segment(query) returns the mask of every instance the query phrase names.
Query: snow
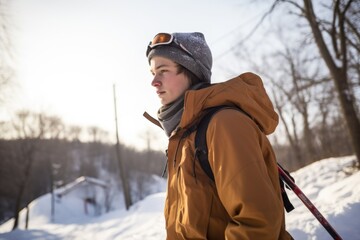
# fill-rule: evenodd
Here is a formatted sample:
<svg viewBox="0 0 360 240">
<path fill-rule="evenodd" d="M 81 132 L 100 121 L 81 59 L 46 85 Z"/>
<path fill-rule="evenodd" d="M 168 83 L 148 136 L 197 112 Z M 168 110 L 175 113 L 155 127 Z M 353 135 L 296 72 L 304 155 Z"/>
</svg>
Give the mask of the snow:
<svg viewBox="0 0 360 240">
<path fill-rule="evenodd" d="M 62 199 L 56 202 L 55 220 L 51 222 L 50 211 L 50 194 L 45 195 L 33 201 L 30 205 L 30 221 L 28 230 L 24 230 L 25 211 L 21 212 L 20 226 L 18 230 L 11 231 L 13 220 L 6 222 L 0 226 L 0 240 L 43 239 L 57 240 L 68 239 L 80 240 L 91 239 L 102 239 L 157 240 L 166 238 L 164 226 L 163 208 L 165 193 L 161 192 L 150 195 L 133 205 L 128 211 L 123 209 L 117 210 L 98 216 L 91 216 L 84 214 L 82 200 L 75 198 Z M 356 161 L 354 156 L 347 157 L 325 159 L 312 164 L 292 173 L 296 183 L 335 229 L 343 239 L 360 239 L 360 171 L 353 174 L 346 174 L 346 170 Z M 302 203 L 293 192 L 288 191 L 289 197 L 295 208 L 291 213 L 286 213 L 287 229 L 295 239 L 305 239 L 312 240 L 331 239 L 331 237 L 313 215 Z M 158 185 L 164 186 L 164 182 L 159 181 Z"/>
</svg>

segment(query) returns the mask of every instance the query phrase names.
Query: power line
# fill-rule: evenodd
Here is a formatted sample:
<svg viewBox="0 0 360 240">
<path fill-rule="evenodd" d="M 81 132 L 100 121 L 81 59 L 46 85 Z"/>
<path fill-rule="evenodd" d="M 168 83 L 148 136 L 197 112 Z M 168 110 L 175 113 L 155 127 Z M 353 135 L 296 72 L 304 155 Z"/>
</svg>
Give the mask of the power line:
<svg viewBox="0 0 360 240">
<path fill-rule="evenodd" d="M 228 54 L 228 53 L 232 51 L 238 46 L 242 44 L 250 38 L 252 37 L 252 36 L 264 21 L 273 11 L 280 1 L 281 0 L 276 0 L 271 6 L 269 10 L 264 14 L 263 15 L 259 21 L 249 33 L 243 38 L 228 49 L 226 50 L 222 53 L 214 58 L 215 59 L 217 60 Z M 238 28 L 239 28 L 244 25 L 248 22 L 252 21 L 252 19 L 249 19 L 247 22 L 243 23 L 228 33 L 219 38 L 215 41 L 215 43 L 221 40 L 226 36 L 238 30 Z M 257 15 L 256 17 L 253 18 L 257 18 Z"/>
</svg>

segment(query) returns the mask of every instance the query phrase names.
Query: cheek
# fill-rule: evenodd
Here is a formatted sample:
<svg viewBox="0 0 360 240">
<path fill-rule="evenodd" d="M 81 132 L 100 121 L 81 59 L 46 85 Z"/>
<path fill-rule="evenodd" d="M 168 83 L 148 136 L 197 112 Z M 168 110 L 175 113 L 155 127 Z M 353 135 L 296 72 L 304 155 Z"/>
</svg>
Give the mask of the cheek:
<svg viewBox="0 0 360 240">
<path fill-rule="evenodd" d="M 184 77 L 184 78 L 181 79 L 181 81 L 179 81 L 179 86 L 178 86 L 183 92 L 190 88 L 190 80 Z"/>
<path fill-rule="evenodd" d="M 190 85 L 190 81 L 185 77 L 182 75 L 176 75 L 176 77 L 172 78 L 171 81 L 167 82 L 168 84 L 168 90 L 170 90 L 175 98 L 176 98 L 182 95 L 185 91 L 189 89 Z"/>
</svg>

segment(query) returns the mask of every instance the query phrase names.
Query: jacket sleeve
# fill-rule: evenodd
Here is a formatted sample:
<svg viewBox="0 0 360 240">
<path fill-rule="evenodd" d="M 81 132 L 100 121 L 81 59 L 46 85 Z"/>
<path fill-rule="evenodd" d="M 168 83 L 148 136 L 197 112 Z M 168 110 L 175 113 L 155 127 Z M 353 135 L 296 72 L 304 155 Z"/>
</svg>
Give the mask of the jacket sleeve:
<svg viewBox="0 0 360 240">
<path fill-rule="evenodd" d="M 241 112 L 234 110 L 222 110 L 214 116 L 209 125 L 207 132 L 207 141 L 209 152 L 209 161 L 214 174 L 217 190 L 219 197 L 231 219 L 227 226 L 225 233 L 225 239 L 278 239 L 283 221 L 283 207 L 280 194 L 277 189 L 278 179 L 275 160 L 265 135 L 264 136 L 253 121 Z"/>
</svg>

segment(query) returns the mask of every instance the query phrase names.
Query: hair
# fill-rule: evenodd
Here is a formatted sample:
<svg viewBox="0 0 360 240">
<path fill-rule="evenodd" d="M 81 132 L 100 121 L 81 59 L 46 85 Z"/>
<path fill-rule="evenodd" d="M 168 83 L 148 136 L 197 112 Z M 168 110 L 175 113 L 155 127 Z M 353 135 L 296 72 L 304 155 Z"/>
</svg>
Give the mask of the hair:
<svg viewBox="0 0 360 240">
<path fill-rule="evenodd" d="M 183 73 L 191 82 L 191 86 L 193 86 L 195 84 L 200 82 L 200 79 L 192 72 L 183 66 L 179 64 L 177 64 L 177 74 Z"/>
</svg>

